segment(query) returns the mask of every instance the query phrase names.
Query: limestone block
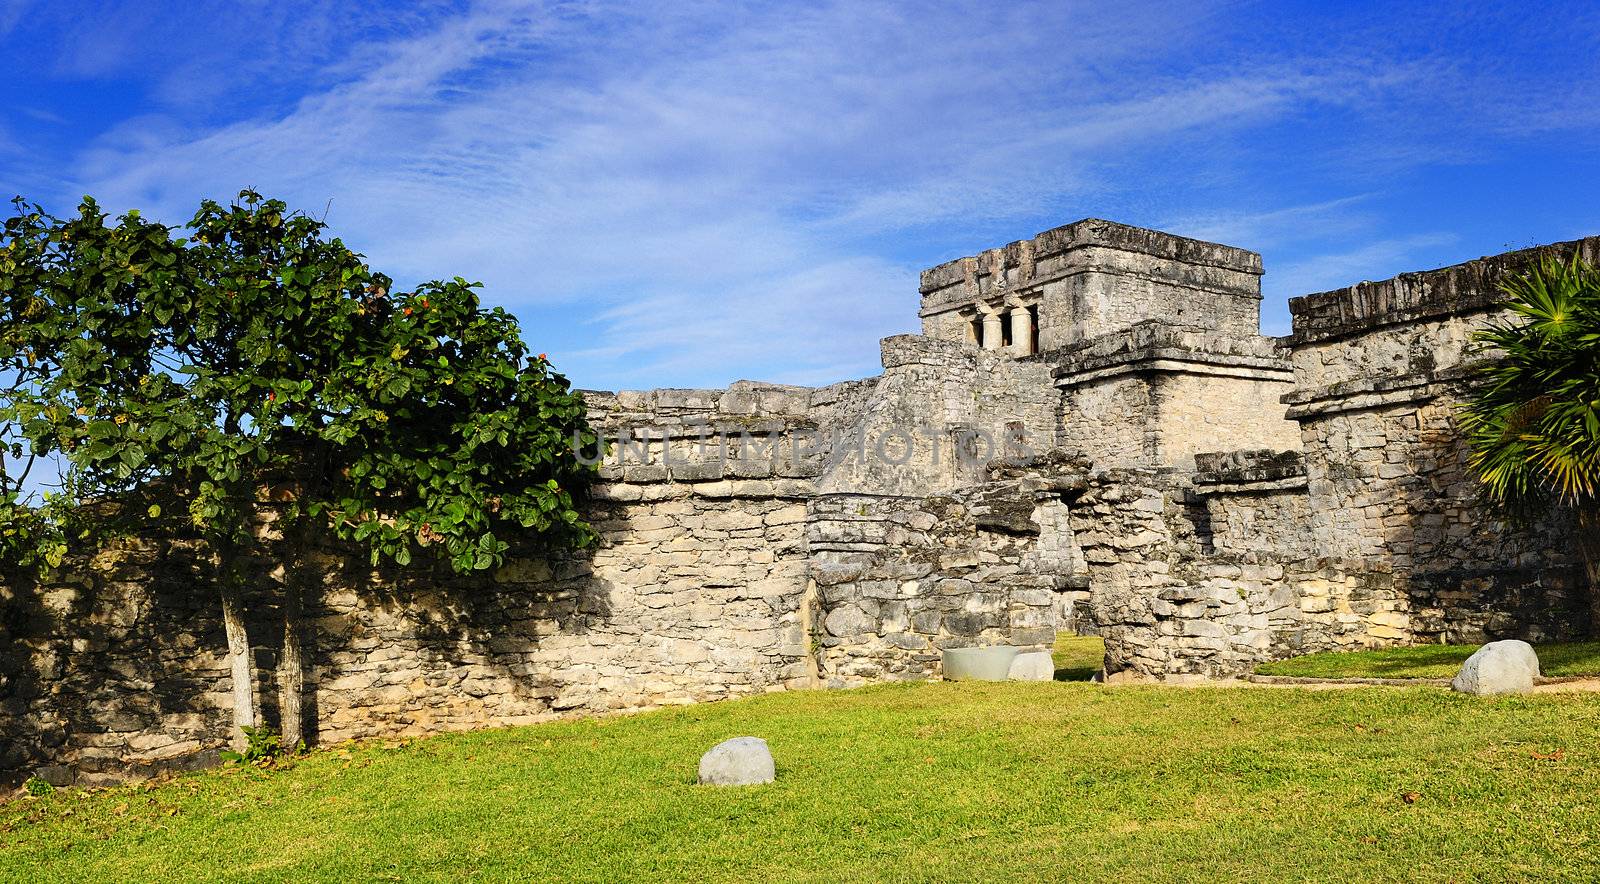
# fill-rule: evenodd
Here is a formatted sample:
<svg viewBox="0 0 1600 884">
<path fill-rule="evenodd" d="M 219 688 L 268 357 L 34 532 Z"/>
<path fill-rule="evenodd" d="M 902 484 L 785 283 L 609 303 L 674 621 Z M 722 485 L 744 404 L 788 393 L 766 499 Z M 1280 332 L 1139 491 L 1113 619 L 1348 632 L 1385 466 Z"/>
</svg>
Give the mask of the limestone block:
<svg viewBox="0 0 1600 884">
<path fill-rule="evenodd" d="M 1045 650 L 1019 653 L 1012 662 L 1008 674 L 1009 680 L 1022 681 L 1051 681 L 1054 676 L 1054 663 L 1051 654 Z"/>
<path fill-rule="evenodd" d="M 855 605 L 842 605 L 829 612 L 825 622 L 826 630 L 834 636 L 845 637 L 875 631 L 875 622 L 863 611 Z"/>
<path fill-rule="evenodd" d="M 1459 692 L 1480 695 L 1527 692 L 1532 689 L 1534 680 L 1539 674 L 1539 665 L 1536 654 L 1529 643 L 1518 640 L 1506 640 L 1487 643 L 1467 659 L 1452 683 L 1452 688 Z"/>
</svg>

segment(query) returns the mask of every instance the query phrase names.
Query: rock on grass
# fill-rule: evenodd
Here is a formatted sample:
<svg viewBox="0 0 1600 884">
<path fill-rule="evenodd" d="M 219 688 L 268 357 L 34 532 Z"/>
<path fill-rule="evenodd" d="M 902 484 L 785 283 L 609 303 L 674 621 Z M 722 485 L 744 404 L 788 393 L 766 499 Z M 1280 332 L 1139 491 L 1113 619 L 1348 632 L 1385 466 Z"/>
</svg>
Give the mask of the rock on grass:
<svg viewBox="0 0 1600 884">
<path fill-rule="evenodd" d="M 1458 692 L 1481 695 L 1530 692 L 1540 671 L 1538 658 L 1530 644 L 1519 640 L 1505 640 L 1486 644 L 1467 659 L 1452 682 L 1452 688 Z"/>
<path fill-rule="evenodd" d="M 699 762 L 699 780 L 701 784 L 724 786 L 751 785 L 772 782 L 775 777 L 775 766 L 766 741 L 757 737 L 736 737 L 720 743 L 704 754 Z"/>
</svg>

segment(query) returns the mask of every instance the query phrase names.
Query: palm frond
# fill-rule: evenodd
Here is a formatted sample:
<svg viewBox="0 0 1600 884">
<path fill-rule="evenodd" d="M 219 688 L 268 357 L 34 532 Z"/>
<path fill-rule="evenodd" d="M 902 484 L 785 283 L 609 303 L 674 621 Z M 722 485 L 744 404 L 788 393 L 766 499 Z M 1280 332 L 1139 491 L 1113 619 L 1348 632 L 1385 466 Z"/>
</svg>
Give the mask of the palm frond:
<svg viewBox="0 0 1600 884">
<path fill-rule="evenodd" d="M 1600 496 L 1600 271 L 1574 256 L 1565 262 L 1548 256 L 1525 273 L 1506 280 L 1501 287 L 1507 298 L 1508 318 L 1489 325 L 1473 337 L 1480 349 L 1495 356 L 1480 371 L 1474 397 L 1463 406 L 1460 416 L 1468 448 L 1468 466 L 1480 480 L 1488 500 L 1510 513 L 1528 515 L 1559 501 L 1569 503 Z"/>
</svg>

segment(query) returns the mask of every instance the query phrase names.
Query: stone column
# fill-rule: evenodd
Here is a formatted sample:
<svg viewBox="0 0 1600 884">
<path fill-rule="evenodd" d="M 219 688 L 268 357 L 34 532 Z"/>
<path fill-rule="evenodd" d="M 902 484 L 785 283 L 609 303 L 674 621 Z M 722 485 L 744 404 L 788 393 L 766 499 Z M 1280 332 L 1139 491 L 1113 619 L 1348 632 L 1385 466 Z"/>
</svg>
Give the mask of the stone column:
<svg viewBox="0 0 1600 884">
<path fill-rule="evenodd" d="M 1033 322 L 1032 315 L 1027 307 L 1018 306 L 1011 309 L 1010 314 L 1012 337 L 1012 354 L 1019 357 L 1033 355 Z"/>
<path fill-rule="evenodd" d="M 1003 336 L 1001 318 L 1000 313 L 996 312 L 986 312 L 983 317 L 983 334 L 982 347 L 986 350 L 998 350 L 1002 348 Z"/>
</svg>

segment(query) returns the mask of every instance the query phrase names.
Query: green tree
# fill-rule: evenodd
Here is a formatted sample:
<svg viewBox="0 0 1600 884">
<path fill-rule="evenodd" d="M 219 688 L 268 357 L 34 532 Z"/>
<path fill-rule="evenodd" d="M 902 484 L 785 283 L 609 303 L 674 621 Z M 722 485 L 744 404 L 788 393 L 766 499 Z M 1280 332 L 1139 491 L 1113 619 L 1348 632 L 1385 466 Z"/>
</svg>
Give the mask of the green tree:
<svg viewBox="0 0 1600 884">
<path fill-rule="evenodd" d="M 594 445 L 582 401 L 543 356 L 531 357 L 510 314 L 481 306 L 473 285 L 459 278 L 427 283 L 404 295 L 311 217 L 247 190 L 228 206 L 206 200 L 189 223 L 187 239 L 131 213 L 110 224 L 91 199 L 65 221 L 23 205 L 7 225 L 0 276 L 7 305 L 0 333 L 0 365 L 41 365 L 12 387 L 0 413 L 33 456 L 56 455 L 67 463 L 65 493 L 39 512 L 50 527 L 29 532 L 16 546 L 59 561 L 59 539 L 78 529 L 183 531 L 199 535 L 214 555 L 234 686 L 234 721 L 241 728 L 260 724 L 243 610 L 256 573 L 281 573 L 285 624 L 279 674 L 284 743 L 302 740 L 304 641 L 301 612 L 308 590 L 323 580 L 316 545 L 331 536 L 402 567 L 423 553 L 464 572 L 498 566 L 513 538 L 552 548 L 585 545 L 593 538 L 574 502 L 592 472 L 573 456 L 572 445 Z M 163 507 L 161 497 L 182 501 L 182 513 Z M 90 499 L 115 505 L 65 507 Z"/>
<path fill-rule="evenodd" d="M 1600 270 L 1574 256 L 1565 262 L 1549 256 L 1527 271 L 1502 284 L 1511 318 L 1479 332 L 1475 339 L 1494 356 L 1480 371 L 1481 384 L 1462 412 L 1471 465 L 1491 503 L 1517 521 L 1527 522 L 1548 514 L 1553 507 L 1570 506 L 1577 512 L 1578 542 L 1587 570 L 1592 629 L 1600 630 L 1600 456 Z"/>
</svg>

